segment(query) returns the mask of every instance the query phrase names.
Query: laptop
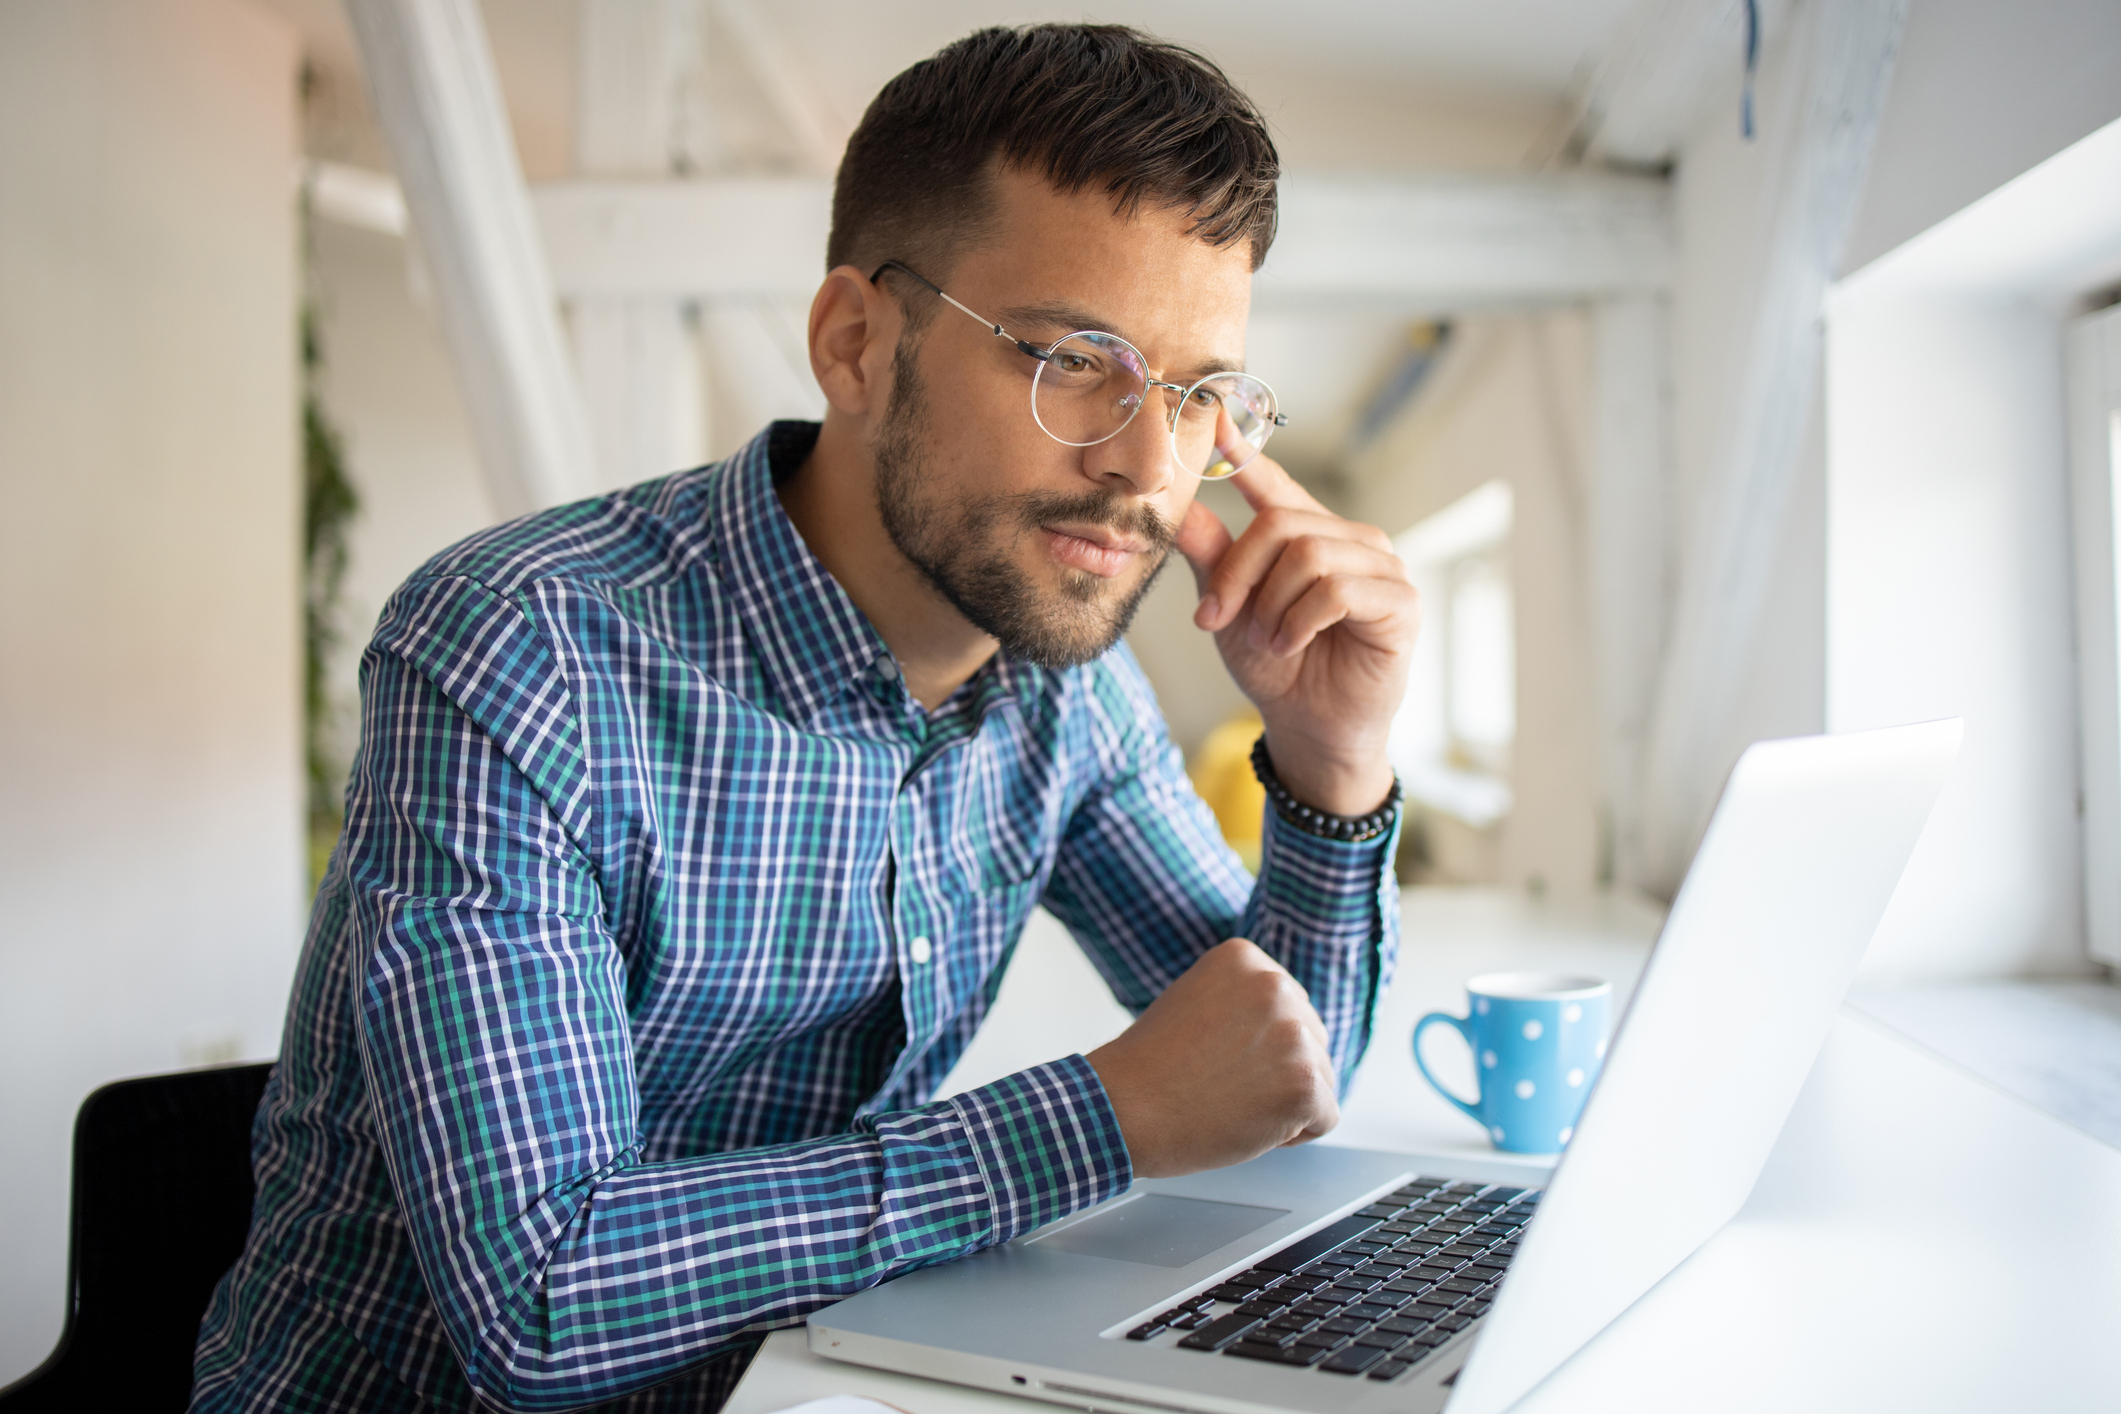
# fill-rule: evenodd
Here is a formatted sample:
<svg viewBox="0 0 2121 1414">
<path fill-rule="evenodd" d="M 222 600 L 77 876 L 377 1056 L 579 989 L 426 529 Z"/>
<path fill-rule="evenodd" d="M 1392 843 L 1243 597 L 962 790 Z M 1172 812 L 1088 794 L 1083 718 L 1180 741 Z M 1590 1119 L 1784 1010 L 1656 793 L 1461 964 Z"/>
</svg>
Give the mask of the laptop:
<svg viewBox="0 0 2121 1414">
<path fill-rule="evenodd" d="M 809 1347 L 825 1357 L 1112 1414 L 1434 1414 L 1492 1414 L 1516 1403 L 1725 1224 L 1745 1201 L 1797 1097 L 1959 749 L 1960 723 L 1949 722 L 1754 744 L 1735 766 L 1564 1155 L 1550 1173 L 1521 1163 L 1413 1157 L 1313 1144 L 1185 1178 L 1141 1181 L 1108 1202 L 954 1263 L 909 1273 L 810 1316 Z"/>
</svg>

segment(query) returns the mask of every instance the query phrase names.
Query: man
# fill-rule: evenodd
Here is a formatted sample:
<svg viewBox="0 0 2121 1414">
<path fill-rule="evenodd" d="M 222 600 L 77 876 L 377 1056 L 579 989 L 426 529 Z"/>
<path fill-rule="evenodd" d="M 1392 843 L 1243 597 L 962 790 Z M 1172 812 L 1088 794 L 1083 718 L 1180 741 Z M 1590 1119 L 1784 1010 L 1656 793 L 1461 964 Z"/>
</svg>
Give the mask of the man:
<svg viewBox="0 0 2121 1414">
<path fill-rule="evenodd" d="M 892 1275 L 999 1243 L 1154 1176 L 1225 1164 L 1327 1132 L 1394 958 L 1396 791 L 1383 749 L 1416 628 L 1416 599 L 1382 535 L 1329 516 L 1246 441 L 1271 426 L 1272 406 L 1240 375 L 1251 278 L 1272 234 L 1276 158 L 1259 117 L 1209 64 L 1120 28 L 1060 26 L 978 33 L 895 79 L 873 104 L 844 159 L 809 349 L 829 406 L 823 425 L 777 424 L 729 462 L 505 525 L 440 555 L 392 598 L 364 663 L 363 738 L 343 841 L 319 900 L 256 1141 L 259 1194 L 250 1240 L 202 1327 L 198 1409 L 716 1408 L 763 1332 Z M 1119 634 L 1171 549 L 1190 563 L 1202 592 L 1197 616 L 1266 720 L 1265 774 L 1277 799 L 1256 887 L 1214 833 Z M 982 1018 L 1028 911 L 1041 900 L 1070 927 L 1138 1022 L 1114 1042 L 940 1103 L 926 1103 Z M 1239 461 L 1256 520 L 1236 541 L 1193 497 L 1201 474 Z"/>
</svg>

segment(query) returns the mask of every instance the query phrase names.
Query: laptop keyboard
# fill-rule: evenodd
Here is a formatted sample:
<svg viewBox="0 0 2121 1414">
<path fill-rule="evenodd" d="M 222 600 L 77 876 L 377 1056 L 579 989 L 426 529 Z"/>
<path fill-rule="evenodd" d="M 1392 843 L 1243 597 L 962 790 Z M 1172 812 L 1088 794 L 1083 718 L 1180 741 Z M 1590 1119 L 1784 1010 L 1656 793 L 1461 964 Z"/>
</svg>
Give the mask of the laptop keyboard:
<svg viewBox="0 0 2121 1414">
<path fill-rule="evenodd" d="M 1387 1381 L 1404 1373 L 1484 1316 L 1541 1192 L 1425 1177 L 1267 1257 L 1245 1271 L 1127 1332 L 1130 1340 L 1148 1341 L 1175 1329 L 1183 1332 L 1178 1348 Z"/>
</svg>

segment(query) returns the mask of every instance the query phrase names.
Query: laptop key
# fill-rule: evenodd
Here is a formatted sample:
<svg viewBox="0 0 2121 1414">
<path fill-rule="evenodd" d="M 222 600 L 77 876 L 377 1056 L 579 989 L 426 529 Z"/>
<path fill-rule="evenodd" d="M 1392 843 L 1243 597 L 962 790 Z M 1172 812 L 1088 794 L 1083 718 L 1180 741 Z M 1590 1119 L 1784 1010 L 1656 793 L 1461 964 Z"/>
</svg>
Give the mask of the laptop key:
<svg viewBox="0 0 2121 1414">
<path fill-rule="evenodd" d="M 1388 1381 L 1405 1372 L 1411 1366 L 1406 1362 L 1395 1359 L 1388 1359 L 1371 1368 L 1367 1373 L 1369 1380 Z"/>
<path fill-rule="evenodd" d="M 1357 1216 L 1377 1218 L 1381 1220 L 1396 1217 L 1407 1205 L 1399 1203 L 1379 1202 L 1371 1205 L 1359 1211 Z"/>
<path fill-rule="evenodd" d="M 1349 1343 L 1349 1337 L 1332 1331 L 1320 1330 L 1298 1337 L 1294 1343 L 1294 1347 L 1315 1350 L 1322 1355 Z"/>
<path fill-rule="evenodd" d="M 1178 1343 L 1184 1348 L 1208 1351 L 1218 1350 L 1260 1325 L 1259 1318 L 1233 1312 L 1211 1321 L 1190 1332 Z"/>
<path fill-rule="evenodd" d="M 1351 1215 L 1325 1227 L 1257 1263 L 1259 1269 L 1282 1272 L 1294 1272 L 1349 1240 L 1369 1231 L 1376 1226 L 1376 1220 Z"/>
<path fill-rule="evenodd" d="M 1385 1352 L 1374 1348 L 1357 1345 L 1345 1348 L 1328 1356 L 1319 1364 L 1318 1368 L 1336 1373 L 1351 1375 L 1360 1374 L 1384 1357 Z"/>
<path fill-rule="evenodd" d="M 1243 1302 L 1237 1306 L 1237 1310 L 1241 1313 L 1266 1319 L 1271 1319 L 1278 1316 L 1287 1309 L 1286 1303 L 1269 1300 L 1252 1300 Z"/>
<path fill-rule="evenodd" d="M 1343 1316 L 1325 1321 L 1320 1328 L 1324 1332 L 1352 1337 L 1369 1329 L 1371 1323 L 1366 1320 Z"/>
<path fill-rule="evenodd" d="M 1167 1325 L 1161 1321 L 1152 1319 L 1127 1332 L 1126 1339 L 1136 1341 L 1145 1341 L 1153 1339 L 1168 1329 Z"/>
<path fill-rule="evenodd" d="M 1426 1318 L 1407 1314 L 1398 1314 L 1380 1322 L 1378 1329 L 1402 1336 L 1410 1336 L 1419 1333 L 1428 1327 L 1430 1321 Z"/>
<path fill-rule="evenodd" d="M 1259 1288 L 1233 1282 L 1226 1282 L 1213 1288 L 1206 1294 L 1216 1300 L 1235 1303 L 1240 1303 L 1250 1299 Z"/>
<path fill-rule="evenodd" d="M 1440 1330 L 1454 1333 L 1467 1327 L 1472 1323 L 1473 1317 L 1453 1313 L 1440 1318 L 1435 1322 L 1435 1326 Z"/>
<path fill-rule="evenodd" d="M 1470 1280 L 1463 1278 L 1455 1278 L 1439 1284 L 1438 1290 L 1453 1292 L 1463 1296 L 1473 1296 L 1484 1290 L 1486 1283 L 1480 1280 Z"/>
<path fill-rule="evenodd" d="M 1355 1338 L 1355 1345 L 1371 1347 L 1389 1352 L 1406 1343 L 1409 1338 L 1404 1334 L 1380 1330 L 1374 1330 Z"/>
<path fill-rule="evenodd" d="M 1307 1366 L 1324 1357 L 1326 1352 L 1300 1347 L 1280 1347 L 1261 1344 L 1247 1340 L 1237 1342 L 1222 1352 L 1226 1355 L 1296 1366 Z"/>
</svg>

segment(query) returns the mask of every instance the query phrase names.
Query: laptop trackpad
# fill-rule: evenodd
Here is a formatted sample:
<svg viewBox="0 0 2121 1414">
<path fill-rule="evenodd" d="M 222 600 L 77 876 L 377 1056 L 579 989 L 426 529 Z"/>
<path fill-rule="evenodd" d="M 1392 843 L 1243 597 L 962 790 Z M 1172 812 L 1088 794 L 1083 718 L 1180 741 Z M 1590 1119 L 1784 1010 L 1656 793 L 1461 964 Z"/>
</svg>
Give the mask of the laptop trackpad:
<svg viewBox="0 0 2121 1414">
<path fill-rule="evenodd" d="M 1182 1267 L 1288 1214 L 1286 1210 L 1148 1193 L 1104 1213 L 1035 1240 L 1035 1244 L 1077 1254 L 1172 1268 Z"/>
</svg>

